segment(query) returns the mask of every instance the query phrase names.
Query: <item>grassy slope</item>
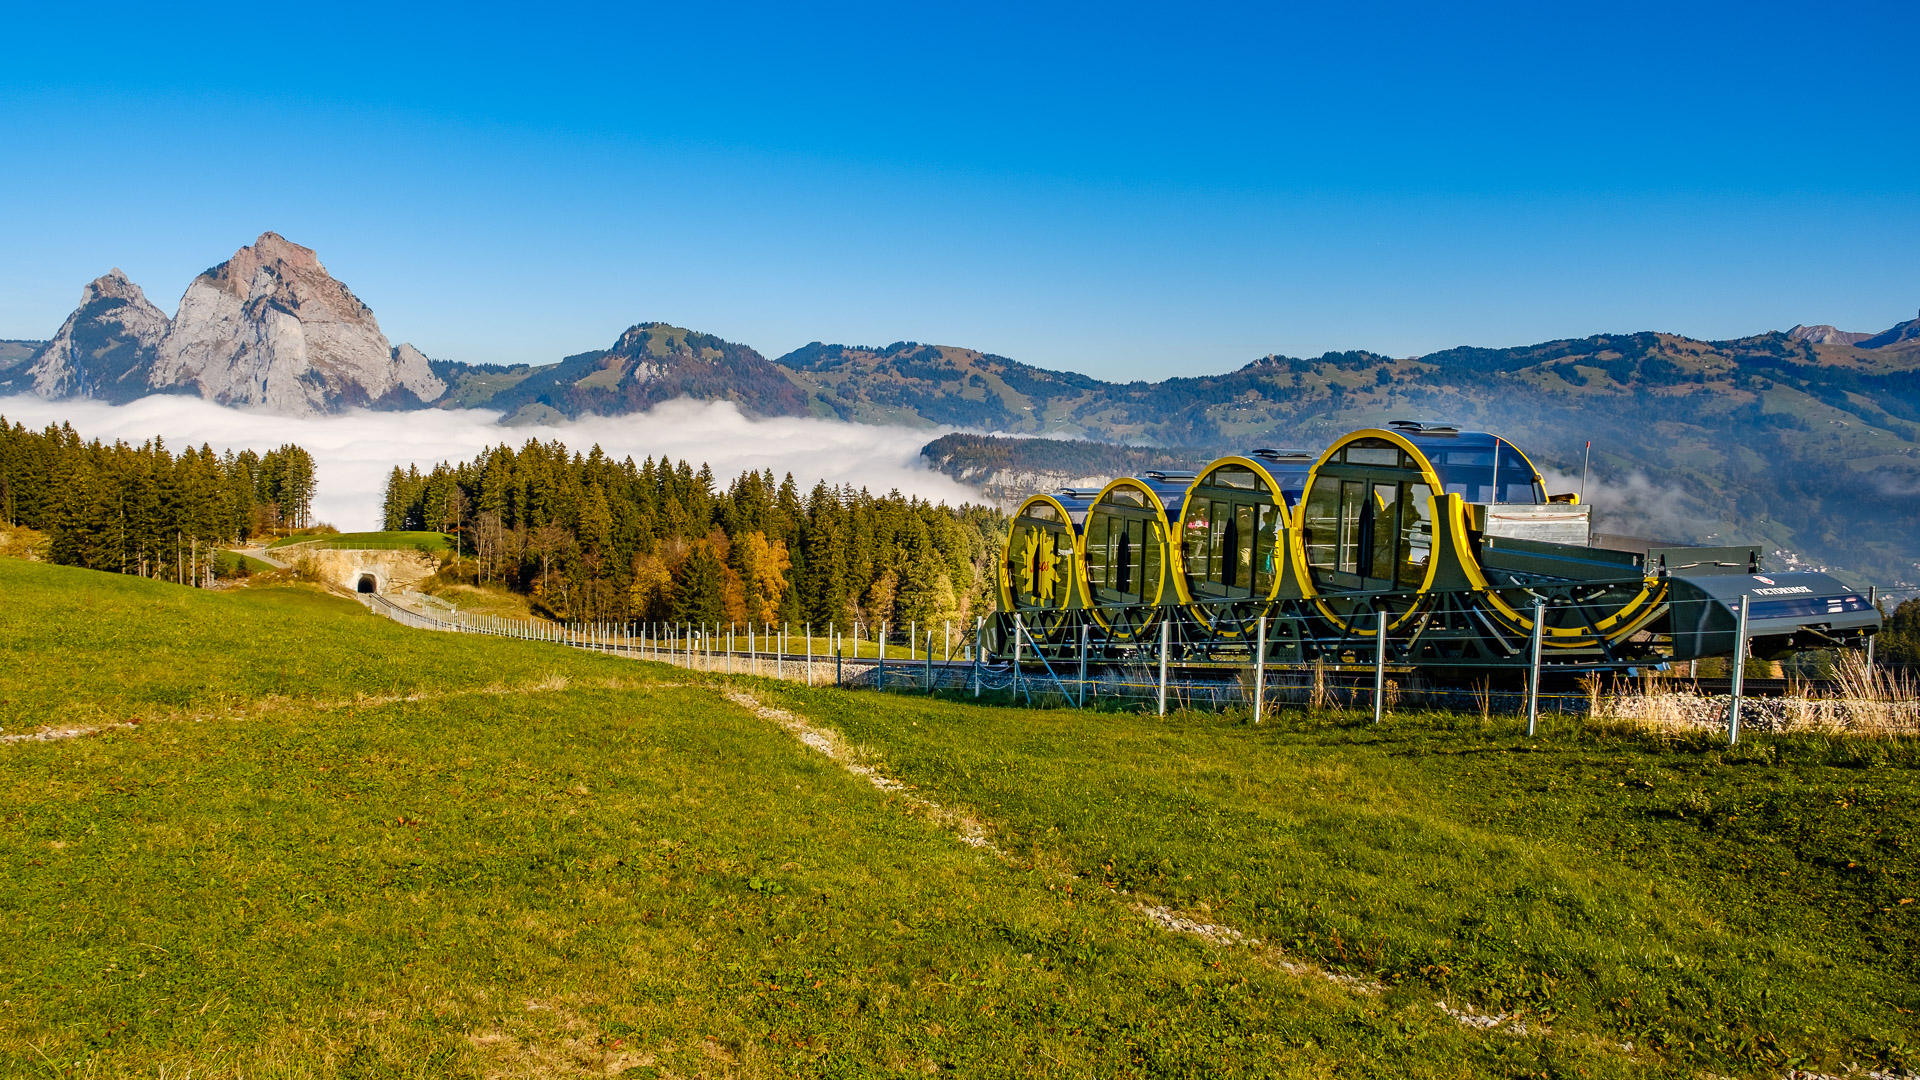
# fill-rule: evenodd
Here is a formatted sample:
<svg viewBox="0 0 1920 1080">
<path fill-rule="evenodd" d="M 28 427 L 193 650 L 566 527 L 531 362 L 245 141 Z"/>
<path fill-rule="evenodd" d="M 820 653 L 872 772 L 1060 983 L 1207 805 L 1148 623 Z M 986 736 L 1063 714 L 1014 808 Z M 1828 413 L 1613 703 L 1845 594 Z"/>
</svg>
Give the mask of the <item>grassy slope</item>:
<svg viewBox="0 0 1920 1080">
<path fill-rule="evenodd" d="M 1902 747 L 1764 743 L 1738 756 L 1566 730 L 1527 753 L 1510 732 L 1403 719 L 1380 733 L 1325 720 L 1253 730 L 1227 721 L 1035 712 L 759 684 L 761 693 L 843 733 L 938 801 L 974 809 L 1021 866 L 970 849 L 717 694 L 714 679 L 539 645 L 411 632 L 315 592 L 273 588 L 211 595 L 129 578 L 0 560 L 0 728 L 142 720 L 88 739 L 0 746 L 0 1054 L 14 1073 L 325 1075 L 787 1074 L 863 1075 L 954 1067 L 962 1075 L 1775 1074 L 1787 1058 L 1904 1060 L 1915 990 L 1911 854 L 1904 843 L 1919 789 Z M 1216 917 L 1329 966 L 1389 983 L 1377 998 L 1281 970 L 1271 949 L 1219 948 L 1152 928 L 1106 882 Z M 1432 1007 L 1438 997 L 1552 1017 L 1548 1036 L 1471 1032 Z M 1069 892 L 1056 869 L 1086 874 Z"/>
</svg>

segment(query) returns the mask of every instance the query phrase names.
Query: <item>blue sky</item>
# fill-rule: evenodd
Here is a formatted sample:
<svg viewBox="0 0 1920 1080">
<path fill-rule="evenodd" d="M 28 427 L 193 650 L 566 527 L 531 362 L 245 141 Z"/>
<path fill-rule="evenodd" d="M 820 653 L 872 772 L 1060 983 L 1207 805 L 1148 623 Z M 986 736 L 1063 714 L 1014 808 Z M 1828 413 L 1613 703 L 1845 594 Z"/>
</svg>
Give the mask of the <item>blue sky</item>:
<svg viewBox="0 0 1920 1080">
<path fill-rule="evenodd" d="M 1363 347 L 1398 355 L 1648 328 L 1721 338 L 1815 321 L 1878 331 L 1920 308 L 1920 85 L 1905 69 L 1919 19 L 1911 6 L 1610 4 L 1575 6 L 839 6 L 818 8 L 521 6 L 228 8 L 92 5 L 0 16 L 0 338 L 50 335 L 90 278 L 118 264 L 170 312 L 191 277 L 269 228 L 310 246 L 373 308 L 391 337 L 456 360 L 539 363 L 607 344 L 631 322 L 666 319 L 779 353 L 815 339 L 876 345 L 899 339 L 959 344 L 1120 380 L 1225 370 L 1264 353 Z"/>
</svg>

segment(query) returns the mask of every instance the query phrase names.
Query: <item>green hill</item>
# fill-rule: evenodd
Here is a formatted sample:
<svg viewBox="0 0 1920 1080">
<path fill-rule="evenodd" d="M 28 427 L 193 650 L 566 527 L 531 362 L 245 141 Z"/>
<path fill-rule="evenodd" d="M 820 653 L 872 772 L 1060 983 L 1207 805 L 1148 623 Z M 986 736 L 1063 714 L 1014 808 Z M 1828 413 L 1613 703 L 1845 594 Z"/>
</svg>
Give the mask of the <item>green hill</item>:
<svg viewBox="0 0 1920 1080">
<path fill-rule="evenodd" d="M 1531 744 L 1504 719 L 1396 715 L 1380 728 L 1335 714 L 1283 713 L 1262 729 L 1216 715 L 1154 717 L 997 707 L 710 676 L 530 643 L 406 630 L 347 601 L 291 587 L 208 593 L 114 575 L 0 559 L 0 867 L 0 1057 L 12 1072 L 63 1075 L 1009 1075 L 1778 1076 L 1785 1068 L 1912 1067 L 1920 973 L 1913 826 L 1920 811 L 1920 757 L 1911 741 L 1754 737 L 1737 751 L 1556 720 Z M 741 692 L 782 708 L 902 786 L 884 791 L 810 748 Z M 95 734 L 41 742 L 17 737 L 65 729 Z"/>
</svg>

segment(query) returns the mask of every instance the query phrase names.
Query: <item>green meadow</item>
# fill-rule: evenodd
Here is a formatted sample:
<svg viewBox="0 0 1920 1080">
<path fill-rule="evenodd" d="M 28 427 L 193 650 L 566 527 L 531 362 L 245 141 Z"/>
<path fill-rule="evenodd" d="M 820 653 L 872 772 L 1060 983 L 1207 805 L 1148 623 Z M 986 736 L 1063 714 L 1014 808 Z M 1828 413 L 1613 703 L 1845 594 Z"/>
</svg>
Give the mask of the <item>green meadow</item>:
<svg viewBox="0 0 1920 1080">
<path fill-rule="evenodd" d="M 204 592 L 127 577 L 0 559 L 0 1001 L 0 1074 L 26 1076 L 274 1077 L 821 1076 L 1758 1076 L 1920 1066 L 1920 883 L 1912 836 L 1920 810 L 1920 751 L 1910 741 L 1753 736 L 1739 748 L 1551 717 L 1535 740 L 1501 717 L 1283 712 L 1256 728 L 1239 715 L 1098 713 L 829 689 L 697 673 L 542 644 L 411 631 L 303 585 Z M 795 716 L 896 786 L 877 786 L 728 689 Z"/>
</svg>

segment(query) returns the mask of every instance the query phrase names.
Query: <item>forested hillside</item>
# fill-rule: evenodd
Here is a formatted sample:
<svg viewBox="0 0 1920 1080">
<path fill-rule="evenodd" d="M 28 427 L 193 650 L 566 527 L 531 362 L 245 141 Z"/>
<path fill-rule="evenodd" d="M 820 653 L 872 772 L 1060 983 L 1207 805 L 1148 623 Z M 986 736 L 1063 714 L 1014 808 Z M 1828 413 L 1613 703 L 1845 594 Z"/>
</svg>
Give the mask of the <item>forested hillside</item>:
<svg viewBox="0 0 1920 1080">
<path fill-rule="evenodd" d="M 57 563 L 187 582 L 198 580 L 212 548 L 273 531 L 306 525 L 315 488 L 314 459 L 302 448 L 288 444 L 261 456 L 250 450 L 217 454 L 208 445 L 174 454 L 157 437 L 142 444 L 84 442 L 69 424 L 34 432 L 0 418 L 0 514 L 7 523 L 48 533 L 48 558 Z"/>
<path fill-rule="evenodd" d="M 481 583 L 498 583 L 529 593 L 552 613 L 563 618 L 727 622 L 891 623 L 904 634 L 906 624 L 964 620 L 990 609 L 991 561 L 1003 542 L 1004 519 L 991 508 L 934 506 L 921 500 L 817 484 L 803 493 L 791 474 L 778 481 L 771 472 L 743 474 L 719 491 L 710 469 L 685 462 L 612 460 L 597 447 L 582 455 L 558 442 L 529 441 L 517 451 L 503 445 L 469 462 L 393 470 L 383 510 L 386 529 L 439 529 L 455 533 L 474 560 L 463 570 Z"/>
</svg>

